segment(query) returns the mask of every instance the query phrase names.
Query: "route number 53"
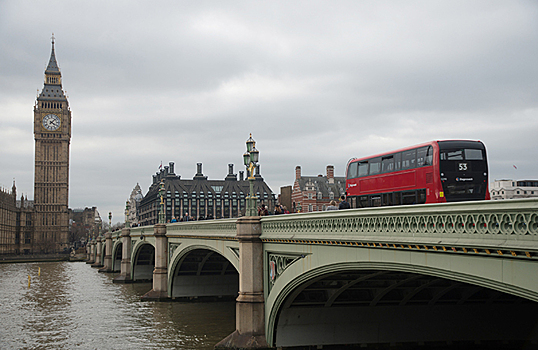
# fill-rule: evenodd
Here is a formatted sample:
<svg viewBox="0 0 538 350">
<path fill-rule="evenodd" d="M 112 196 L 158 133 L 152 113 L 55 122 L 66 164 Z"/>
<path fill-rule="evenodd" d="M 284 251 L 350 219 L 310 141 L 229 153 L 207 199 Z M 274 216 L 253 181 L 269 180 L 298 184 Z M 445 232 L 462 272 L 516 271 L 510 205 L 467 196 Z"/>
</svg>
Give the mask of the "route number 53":
<svg viewBox="0 0 538 350">
<path fill-rule="evenodd" d="M 467 168 L 467 163 L 459 163 L 459 171 L 465 171 L 469 168 Z"/>
</svg>

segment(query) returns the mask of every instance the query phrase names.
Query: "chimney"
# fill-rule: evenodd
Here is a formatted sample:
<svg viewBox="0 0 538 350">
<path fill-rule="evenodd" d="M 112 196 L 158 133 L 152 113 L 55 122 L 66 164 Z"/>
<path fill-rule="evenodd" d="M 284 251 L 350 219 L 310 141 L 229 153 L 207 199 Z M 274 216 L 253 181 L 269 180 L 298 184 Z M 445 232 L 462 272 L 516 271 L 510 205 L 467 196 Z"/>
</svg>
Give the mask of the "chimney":
<svg viewBox="0 0 538 350">
<path fill-rule="evenodd" d="M 204 174 L 202 172 L 202 163 L 197 163 L 197 174 L 195 175 L 200 175 Z"/>
<path fill-rule="evenodd" d="M 156 175 L 153 175 L 153 182 L 151 183 L 155 184 L 157 182 L 156 177 Z"/>
<path fill-rule="evenodd" d="M 244 179 L 244 171 L 239 171 L 240 181 L 243 181 Z"/>
<path fill-rule="evenodd" d="M 169 170 L 170 174 L 174 174 L 174 162 L 169 162 Z"/>
<path fill-rule="evenodd" d="M 164 174 L 167 175 L 169 174 L 169 166 L 166 166 L 164 167 L 165 171 L 164 169 Z"/>
<path fill-rule="evenodd" d="M 327 178 L 329 183 L 333 184 L 334 182 L 334 166 L 332 165 L 328 165 L 326 169 L 327 169 Z"/>
<path fill-rule="evenodd" d="M 296 166 L 295 170 L 295 174 L 296 180 L 300 179 L 301 177 L 301 168 L 300 166 Z"/>
<path fill-rule="evenodd" d="M 228 164 L 228 175 L 233 175 L 233 170 L 234 164 Z"/>
</svg>

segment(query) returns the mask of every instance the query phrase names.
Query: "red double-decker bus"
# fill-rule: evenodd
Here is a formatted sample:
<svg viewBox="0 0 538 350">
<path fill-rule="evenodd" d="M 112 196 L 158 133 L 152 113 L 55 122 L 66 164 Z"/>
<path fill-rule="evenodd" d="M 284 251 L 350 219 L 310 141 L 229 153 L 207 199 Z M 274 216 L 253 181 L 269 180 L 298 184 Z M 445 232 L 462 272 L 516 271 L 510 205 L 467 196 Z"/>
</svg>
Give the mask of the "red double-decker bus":
<svg viewBox="0 0 538 350">
<path fill-rule="evenodd" d="M 461 140 L 446 140 L 444 141 L 433 141 L 418 145 L 376 155 L 357 159 L 353 159 L 348 162 L 346 176 L 346 193 L 352 208 L 398 205 L 464 201 L 490 199 L 488 188 L 488 169 L 485 145 L 481 141 Z"/>
</svg>

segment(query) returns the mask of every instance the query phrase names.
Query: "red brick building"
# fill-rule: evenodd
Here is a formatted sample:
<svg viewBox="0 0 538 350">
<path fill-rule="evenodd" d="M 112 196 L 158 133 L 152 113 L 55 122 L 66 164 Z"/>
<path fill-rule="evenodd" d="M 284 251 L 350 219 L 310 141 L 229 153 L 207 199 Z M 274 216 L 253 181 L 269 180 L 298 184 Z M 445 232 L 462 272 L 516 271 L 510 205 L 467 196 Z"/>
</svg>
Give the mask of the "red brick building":
<svg viewBox="0 0 538 350">
<path fill-rule="evenodd" d="M 291 212 L 303 212 L 324 211 L 329 204 L 331 200 L 335 200 L 337 203 L 340 196 L 345 193 L 345 177 L 334 177 L 334 165 L 328 165 L 326 169 L 326 176 L 320 174 L 316 176 L 302 176 L 300 166 L 295 167 L 295 179 L 292 194 L 292 208 Z"/>
</svg>

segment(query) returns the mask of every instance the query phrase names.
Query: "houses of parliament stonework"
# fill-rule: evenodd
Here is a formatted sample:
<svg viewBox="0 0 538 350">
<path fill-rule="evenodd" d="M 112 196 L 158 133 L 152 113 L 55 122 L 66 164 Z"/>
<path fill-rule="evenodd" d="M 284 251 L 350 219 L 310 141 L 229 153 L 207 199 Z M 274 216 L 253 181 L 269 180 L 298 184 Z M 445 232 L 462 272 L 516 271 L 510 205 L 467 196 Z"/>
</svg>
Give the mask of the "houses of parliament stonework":
<svg viewBox="0 0 538 350">
<path fill-rule="evenodd" d="M 56 60 L 53 37 L 51 55 L 45 73 L 45 78 L 43 88 L 35 101 L 33 122 L 35 145 L 34 200 L 29 200 L 23 197 L 17 199 L 15 183 L 11 189 L 0 189 L 0 254 L 31 254 L 63 252 L 69 247 L 69 223 L 68 200 L 69 178 L 69 164 L 71 129 L 71 113 L 67 99 L 62 87 L 62 79 L 60 70 Z"/>
</svg>

